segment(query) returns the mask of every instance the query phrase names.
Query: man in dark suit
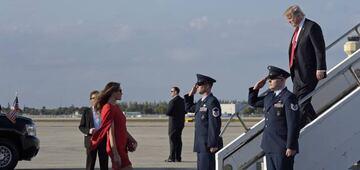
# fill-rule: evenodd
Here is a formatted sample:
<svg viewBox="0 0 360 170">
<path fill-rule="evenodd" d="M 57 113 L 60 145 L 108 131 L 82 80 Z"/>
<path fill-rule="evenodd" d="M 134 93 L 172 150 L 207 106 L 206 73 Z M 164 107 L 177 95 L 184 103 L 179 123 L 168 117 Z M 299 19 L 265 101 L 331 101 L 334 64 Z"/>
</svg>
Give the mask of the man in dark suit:
<svg viewBox="0 0 360 170">
<path fill-rule="evenodd" d="M 263 107 L 265 114 L 265 125 L 262 138 L 261 146 L 265 153 L 266 159 L 266 165 L 268 170 L 293 170 L 294 158 L 299 149 L 298 142 L 299 133 L 300 129 L 299 125 L 300 121 L 300 116 L 298 102 L 296 96 L 286 89 L 285 83 L 290 74 L 279 68 L 273 66 L 269 66 L 269 75 L 255 84 L 254 87 L 249 88 L 249 96 L 248 101 L 249 105 L 256 107 Z M 269 89 L 264 96 L 258 96 L 259 90 L 265 85 L 267 78 L 269 81 Z"/>
<path fill-rule="evenodd" d="M 185 111 L 185 107 L 184 100 L 183 98 L 179 96 L 180 90 L 178 87 L 172 87 L 170 92 L 171 94 L 172 100 L 170 100 L 166 114 L 169 118 L 169 125 L 168 130 L 170 145 L 170 154 L 167 160 L 164 161 L 168 162 L 181 162 L 182 141 L 181 137 L 184 126 L 185 116 L 186 112 Z"/>
<path fill-rule="evenodd" d="M 91 150 L 90 146 L 90 142 L 91 136 L 95 131 L 99 129 L 101 122 L 100 118 L 100 113 L 94 110 L 95 101 L 96 97 L 99 93 L 98 91 L 92 91 L 90 94 L 90 98 L 91 108 L 86 108 L 83 113 L 82 116 L 79 127 L 80 131 L 85 135 L 84 138 L 84 143 L 86 150 L 87 155 L 86 162 L 86 170 L 94 170 L 94 168 L 96 161 L 96 154 L 98 153 L 100 165 L 100 169 L 103 170 L 108 170 L 108 156 L 106 150 L 106 138 L 102 141 L 100 145 L 94 150 Z"/>
<path fill-rule="evenodd" d="M 293 5 L 286 10 L 284 14 L 288 21 L 295 29 L 289 48 L 289 64 L 291 73 L 291 77 L 293 82 L 293 92 L 298 98 L 300 100 L 313 91 L 317 85 L 318 81 L 326 77 L 326 63 L 325 44 L 321 28 L 317 23 L 306 18 L 299 6 Z M 301 123 L 302 127 L 317 117 L 316 113 L 314 109 L 311 104 L 311 98 L 310 98 L 300 105 L 300 110 L 302 114 Z"/>
<path fill-rule="evenodd" d="M 217 98 L 212 94 L 211 90 L 213 85 L 217 81 L 212 78 L 201 74 L 197 74 L 197 82 L 192 88 L 189 93 L 184 96 L 185 102 L 185 108 L 187 112 L 191 112 L 195 113 L 195 127 L 194 146 L 194 150 L 197 154 L 197 170 L 215 170 L 215 153 L 223 147 L 223 141 L 221 137 L 219 137 L 221 125 L 221 109 L 220 104 Z M 194 104 L 194 95 L 197 91 L 202 97 Z"/>
</svg>

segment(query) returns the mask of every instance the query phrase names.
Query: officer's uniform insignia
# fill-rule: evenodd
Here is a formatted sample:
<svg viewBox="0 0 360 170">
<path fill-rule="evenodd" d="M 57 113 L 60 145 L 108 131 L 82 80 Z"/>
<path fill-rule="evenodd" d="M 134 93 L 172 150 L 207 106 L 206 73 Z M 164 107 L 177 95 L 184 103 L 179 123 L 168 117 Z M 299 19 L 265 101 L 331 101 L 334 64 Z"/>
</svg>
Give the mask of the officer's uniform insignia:
<svg viewBox="0 0 360 170">
<path fill-rule="evenodd" d="M 216 117 L 220 116 L 220 112 L 219 108 L 216 107 L 212 109 L 212 114 L 215 118 Z"/>
<path fill-rule="evenodd" d="M 291 108 L 293 111 L 297 111 L 299 108 L 298 109 L 298 104 L 291 104 Z"/>
<path fill-rule="evenodd" d="M 201 107 L 200 110 L 200 112 L 206 112 L 207 110 L 207 108 L 205 107 Z"/>
<path fill-rule="evenodd" d="M 202 113 L 201 120 L 204 120 L 205 119 L 205 115 L 203 114 Z"/>
<path fill-rule="evenodd" d="M 274 107 L 279 108 L 283 108 L 284 104 L 283 103 L 282 104 L 280 100 L 278 103 L 274 104 Z"/>
</svg>

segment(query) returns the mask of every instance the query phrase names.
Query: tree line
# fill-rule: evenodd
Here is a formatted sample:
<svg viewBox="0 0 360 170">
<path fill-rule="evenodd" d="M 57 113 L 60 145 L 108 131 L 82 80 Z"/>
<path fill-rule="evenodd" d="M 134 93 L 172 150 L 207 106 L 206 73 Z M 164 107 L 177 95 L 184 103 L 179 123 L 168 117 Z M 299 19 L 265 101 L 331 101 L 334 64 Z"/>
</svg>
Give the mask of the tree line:
<svg viewBox="0 0 360 170">
<path fill-rule="evenodd" d="M 119 104 L 123 111 L 126 112 L 139 112 L 142 114 L 165 114 L 166 110 L 167 110 L 168 102 L 162 101 L 158 102 L 120 102 Z M 79 113 L 79 114 L 83 113 L 86 108 L 88 108 L 87 106 L 77 107 L 73 105 L 66 107 L 50 108 L 46 108 L 46 105 L 41 108 L 34 108 L 26 106 L 23 106 L 19 112 L 19 114 L 26 113 L 26 114 L 35 115 L 74 115 L 75 113 Z M 256 114 L 260 114 L 262 111 L 262 109 L 255 108 L 251 107 L 246 107 L 246 108 L 242 110 L 241 114 L 245 115 Z M 226 100 L 221 100 L 220 103 L 225 104 L 238 103 L 236 102 L 246 103 L 246 101 Z M 9 112 L 11 109 L 9 105 L 8 107 L 3 107 L 1 112 L 5 113 Z"/>
</svg>

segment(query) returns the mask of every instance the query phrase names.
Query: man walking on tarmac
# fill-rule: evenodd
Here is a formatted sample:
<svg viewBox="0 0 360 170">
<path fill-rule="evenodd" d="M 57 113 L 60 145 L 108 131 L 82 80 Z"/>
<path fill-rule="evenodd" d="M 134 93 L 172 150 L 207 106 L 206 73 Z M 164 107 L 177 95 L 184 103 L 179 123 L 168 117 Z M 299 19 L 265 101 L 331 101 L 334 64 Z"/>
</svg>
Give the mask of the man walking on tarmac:
<svg viewBox="0 0 360 170">
<path fill-rule="evenodd" d="M 94 150 L 91 150 L 90 143 L 91 145 L 91 136 L 100 128 L 101 122 L 100 117 L 101 117 L 99 112 L 95 110 L 95 100 L 99 93 L 96 89 L 90 93 L 90 101 L 91 107 L 89 107 L 85 109 L 80 122 L 79 128 L 81 132 L 85 135 L 84 138 L 84 143 L 86 150 L 86 170 L 94 170 L 95 165 L 96 161 L 96 155 L 98 154 L 99 158 L 100 170 L 108 170 L 108 156 L 106 150 L 106 139 L 102 141 L 100 145 Z"/>
<path fill-rule="evenodd" d="M 223 147 L 223 142 L 221 137 L 219 137 L 221 125 L 221 111 L 220 104 L 216 97 L 212 93 L 211 91 L 213 84 L 217 81 L 212 78 L 197 73 L 197 81 L 188 94 L 184 96 L 185 102 L 185 107 L 187 112 L 191 112 L 195 113 L 195 133 L 194 150 L 197 154 L 197 170 L 215 170 L 215 153 Z M 203 97 L 196 102 L 198 103 L 194 103 L 194 95 L 197 91 Z"/>
</svg>

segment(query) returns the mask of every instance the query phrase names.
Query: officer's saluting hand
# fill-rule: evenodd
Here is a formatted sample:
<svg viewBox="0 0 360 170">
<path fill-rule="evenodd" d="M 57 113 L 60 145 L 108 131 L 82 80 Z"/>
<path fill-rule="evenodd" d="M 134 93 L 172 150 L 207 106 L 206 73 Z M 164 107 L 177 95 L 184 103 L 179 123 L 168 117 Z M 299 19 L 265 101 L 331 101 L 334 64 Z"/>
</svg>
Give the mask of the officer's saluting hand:
<svg viewBox="0 0 360 170">
<path fill-rule="evenodd" d="M 258 90 L 262 88 L 265 84 L 268 77 L 266 77 L 260 80 L 255 84 L 253 89 L 256 90 Z"/>
<path fill-rule="evenodd" d="M 197 91 L 198 85 L 197 84 L 193 85 L 193 86 L 189 92 L 188 94 L 189 96 L 193 96 Z"/>
</svg>

